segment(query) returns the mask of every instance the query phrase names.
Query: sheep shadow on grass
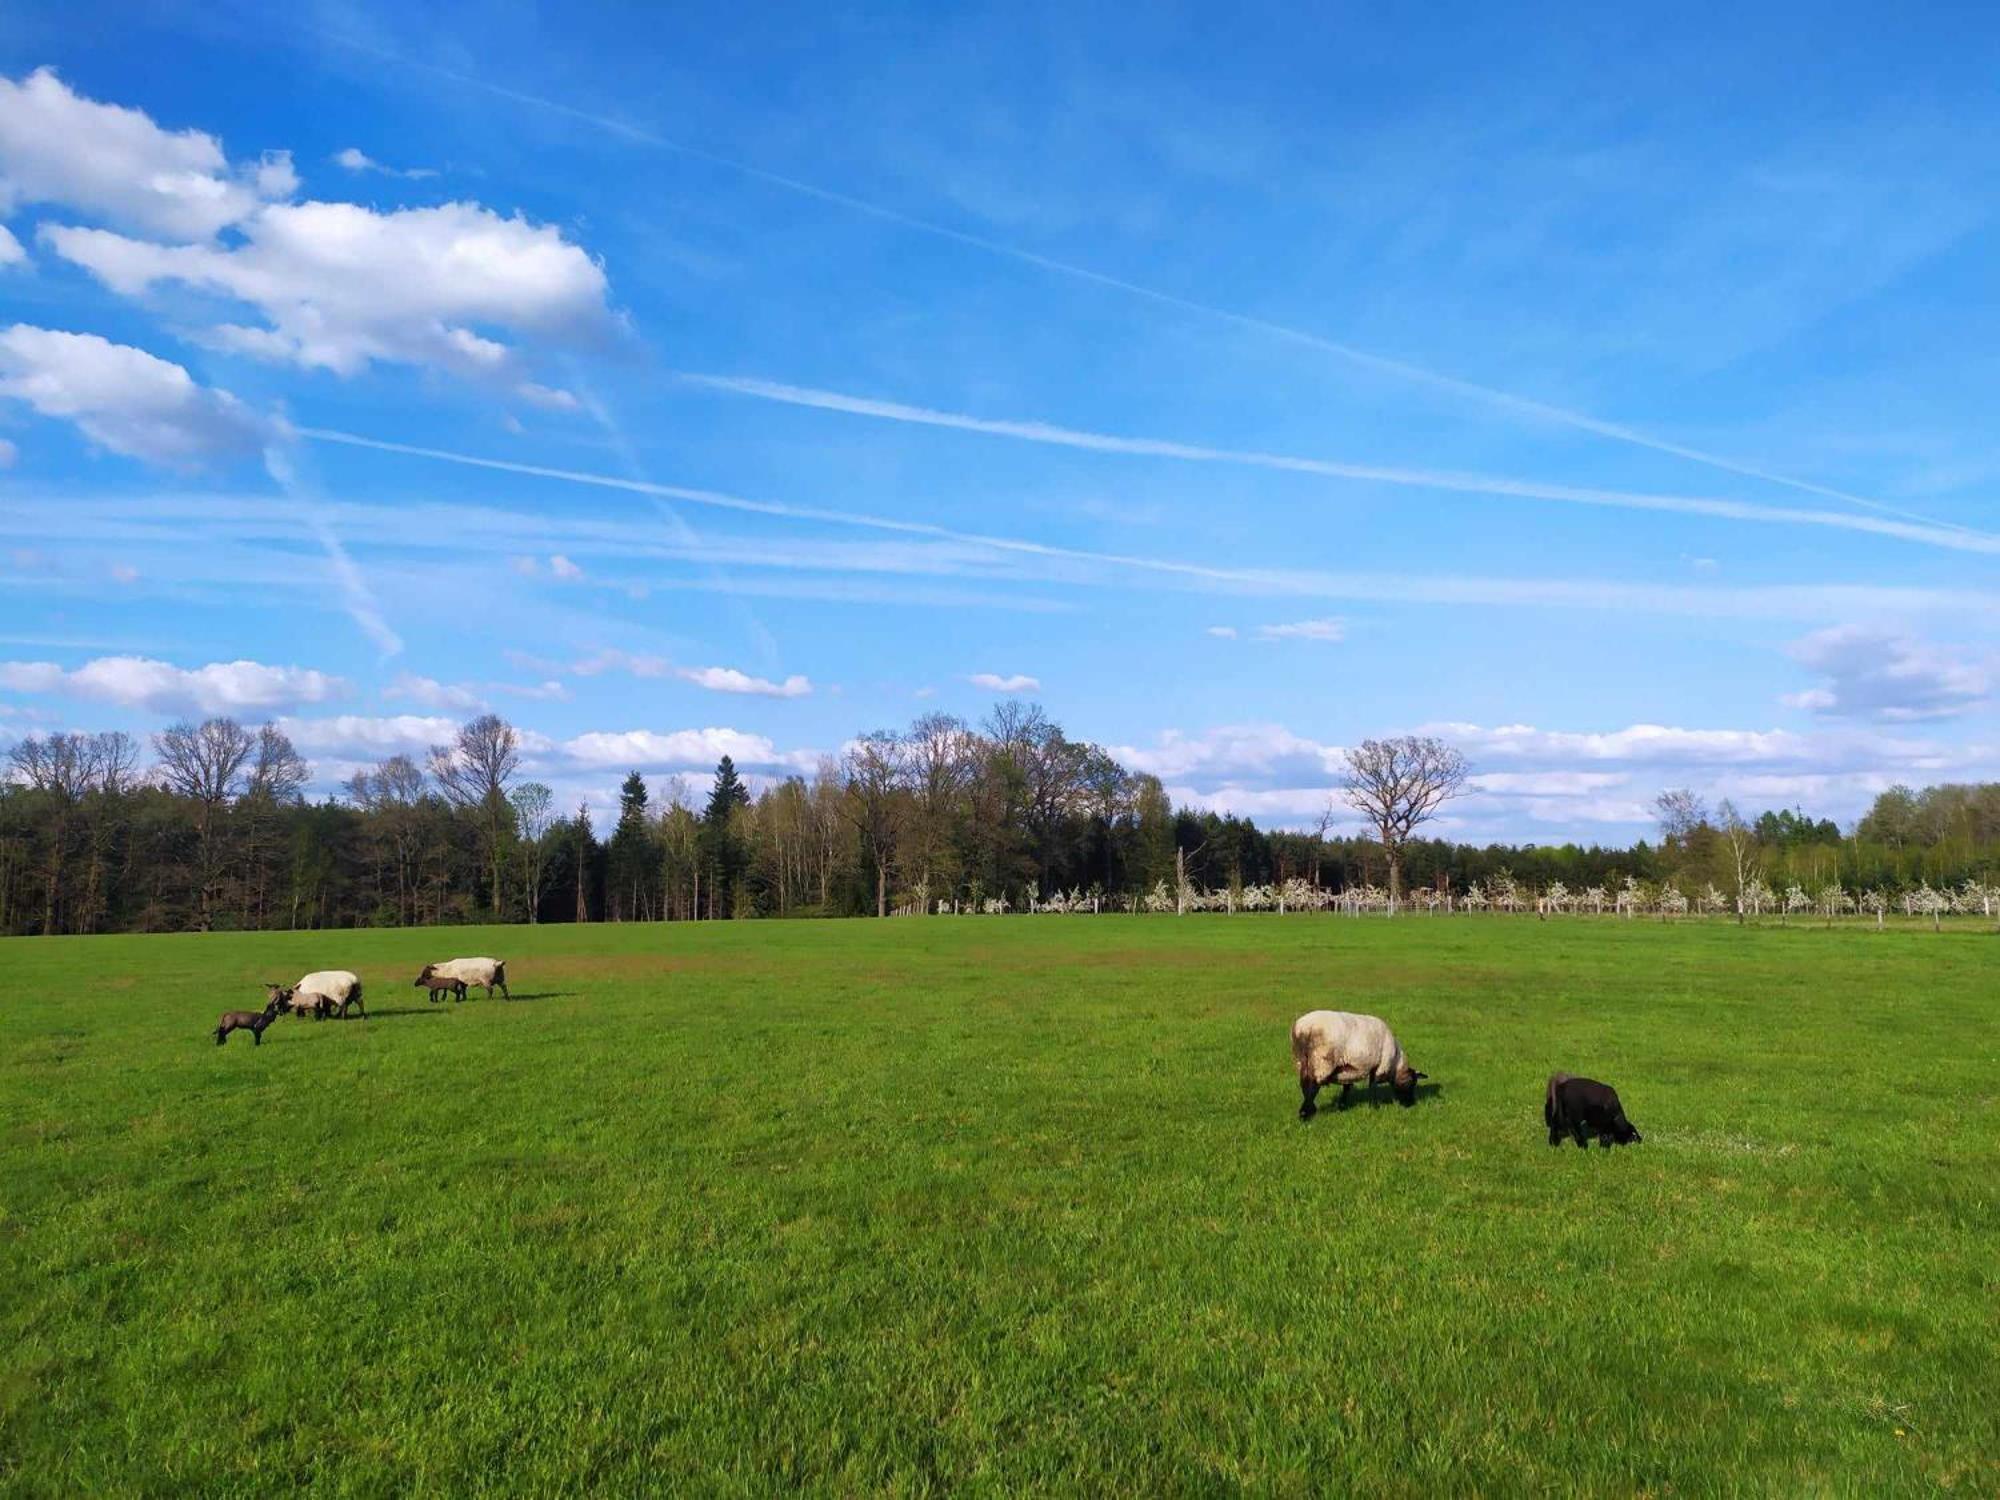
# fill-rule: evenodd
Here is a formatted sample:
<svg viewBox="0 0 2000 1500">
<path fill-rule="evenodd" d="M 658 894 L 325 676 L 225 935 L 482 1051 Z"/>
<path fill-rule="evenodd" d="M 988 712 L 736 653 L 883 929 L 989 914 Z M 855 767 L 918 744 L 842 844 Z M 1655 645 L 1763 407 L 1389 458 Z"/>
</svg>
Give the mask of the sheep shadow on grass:
<svg viewBox="0 0 2000 1500">
<path fill-rule="evenodd" d="M 1392 1089 L 1384 1084 L 1370 1091 L 1365 1085 L 1353 1085 L 1352 1097 L 1345 1105 L 1341 1102 L 1339 1085 L 1327 1085 L 1320 1091 L 1317 1115 L 1335 1114 L 1362 1108 L 1379 1109 L 1387 1107 L 1401 1107 Z M 1442 1085 L 1436 1081 L 1426 1080 L 1416 1084 L 1414 1107 L 1441 1097 L 1444 1091 Z"/>
<path fill-rule="evenodd" d="M 516 1002 L 544 1001 L 561 999 L 576 998 L 575 992 L 551 992 L 522 993 L 513 995 L 511 1001 Z"/>
</svg>

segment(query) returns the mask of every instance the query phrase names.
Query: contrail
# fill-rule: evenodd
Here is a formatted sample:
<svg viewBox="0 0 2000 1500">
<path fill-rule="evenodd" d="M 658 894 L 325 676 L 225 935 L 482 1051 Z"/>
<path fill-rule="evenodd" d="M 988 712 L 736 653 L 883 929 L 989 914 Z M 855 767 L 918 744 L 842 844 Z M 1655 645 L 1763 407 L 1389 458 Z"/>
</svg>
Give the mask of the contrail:
<svg viewBox="0 0 2000 1500">
<path fill-rule="evenodd" d="M 1455 492 L 1696 515 L 1760 523 L 1820 526 L 1885 536 L 1960 551 L 2000 554 L 2000 536 L 1963 529 L 1820 510 L 1766 506 L 1723 498 L 1669 495 L 1561 485 L 1502 477 L 1333 461 L 1078 430 L 1038 421 L 997 420 L 752 378 L 683 373 L 677 378 L 700 388 L 804 407 L 1092 451 L 1252 467 Z"/>
<path fill-rule="evenodd" d="M 1447 374 L 1267 319 L 1191 299 L 939 223 L 702 148 L 623 121 L 334 34 L 312 30 L 325 40 L 408 68 L 585 123 L 635 143 L 713 165 L 781 189 L 930 236 L 1187 313 L 1224 322 L 1338 357 L 1358 366 L 1540 420 L 1882 514 L 1944 529 L 1963 528 L 1871 498 L 1658 437 L 1633 427 Z"/>
<path fill-rule="evenodd" d="M 307 485 L 301 482 L 284 453 L 273 445 L 264 451 L 266 469 L 292 503 L 304 527 L 320 542 L 350 618 L 380 649 L 385 659 L 401 654 L 405 644 L 384 617 L 375 596 L 326 517 L 322 507 Z"/>
<path fill-rule="evenodd" d="M 331 430 L 301 427 L 293 431 L 306 439 L 667 499 L 736 512 L 910 535 L 1032 556 L 1107 566 L 1271 593 L 1400 603 L 1481 604 L 1621 610 L 1769 619 L 1834 618 L 1872 610 L 1926 610 L 1990 616 L 2000 612 L 2000 596 L 1965 590 L 1900 589 L 1834 584 L 1783 585 L 1750 590 L 1676 588 L 1609 580 L 1470 579 L 1416 575 L 1332 575 L 1275 570 L 1223 568 L 1154 557 L 1071 548 L 856 512 L 749 499 L 716 492 L 458 453 Z"/>
</svg>

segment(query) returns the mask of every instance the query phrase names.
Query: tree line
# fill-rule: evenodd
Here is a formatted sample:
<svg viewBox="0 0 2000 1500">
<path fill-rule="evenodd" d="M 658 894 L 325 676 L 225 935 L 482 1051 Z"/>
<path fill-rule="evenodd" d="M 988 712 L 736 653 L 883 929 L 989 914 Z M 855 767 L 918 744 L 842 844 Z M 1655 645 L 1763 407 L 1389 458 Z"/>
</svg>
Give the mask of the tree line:
<svg viewBox="0 0 2000 1500">
<path fill-rule="evenodd" d="M 1429 892 L 1614 888 L 1628 879 L 1742 893 L 1749 885 L 1905 889 L 1991 879 L 2000 867 L 2000 784 L 1888 790 L 1850 830 L 1785 809 L 1745 818 L 1726 802 L 1711 810 L 1686 790 L 1660 796 L 1658 837 L 1626 847 L 1454 843 L 1417 832 L 1466 782 L 1464 761 L 1436 740 L 1367 741 L 1352 753 L 1342 796 L 1310 831 L 1262 829 L 1246 818 L 1174 805 L 1160 781 L 1067 734 L 1036 705 L 1003 702 L 977 727 L 944 713 L 923 716 L 903 732 L 872 731 L 814 769 L 752 789 L 725 755 L 707 787 L 627 775 L 612 826 L 598 830 L 586 808 L 560 809 L 549 786 L 522 776 L 519 736 L 502 718 L 483 714 L 424 756 L 393 755 L 352 776 L 335 797 L 307 799 L 312 769 L 281 730 L 220 717 L 171 725 L 142 744 L 126 733 L 31 735 L 12 746 L 0 795 L 0 934 L 433 925 L 482 921 L 579 922 L 1020 910 L 1056 899 L 1140 911 L 1157 891 L 1280 889 L 1295 881 L 1317 891 Z M 1370 833 L 1334 831 L 1356 813 Z"/>
</svg>

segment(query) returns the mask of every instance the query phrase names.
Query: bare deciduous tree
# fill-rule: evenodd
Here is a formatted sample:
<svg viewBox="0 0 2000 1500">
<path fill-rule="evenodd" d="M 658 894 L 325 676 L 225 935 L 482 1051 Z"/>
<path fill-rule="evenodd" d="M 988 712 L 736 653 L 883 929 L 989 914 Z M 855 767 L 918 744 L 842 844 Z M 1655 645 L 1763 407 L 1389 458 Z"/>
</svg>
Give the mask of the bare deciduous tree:
<svg viewBox="0 0 2000 1500">
<path fill-rule="evenodd" d="M 862 736 L 849 748 L 843 763 L 846 814 L 862 837 L 865 851 L 875 870 L 876 916 L 886 917 L 888 872 L 895 853 L 899 821 L 898 796 L 905 774 L 905 747 L 899 736 L 889 731 L 875 731 Z"/>
<path fill-rule="evenodd" d="M 214 899 L 222 868 L 220 817 L 225 806 L 239 788 L 242 772 L 256 745 L 256 737 L 231 718 L 216 717 L 195 725 L 181 720 L 153 737 L 161 779 L 169 789 L 194 803 L 196 842 L 195 902 L 198 927 L 205 932 L 212 927 Z"/>
<path fill-rule="evenodd" d="M 1463 792 L 1469 773 L 1463 757 L 1455 748 L 1433 737 L 1406 736 L 1387 740 L 1367 740 L 1346 752 L 1348 771 L 1342 790 L 1346 801 L 1365 817 L 1381 842 L 1387 861 L 1389 910 L 1393 914 L 1401 889 L 1402 854 L 1415 828 L 1432 818 L 1443 804 Z"/>
<path fill-rule="evenodd" d="M 972 769 L 972 736 L 963 721 L 944 713 L 931 713 L 914 721 L 905 745 L 914 796 L 912 836 L 915 847 L 912 858 L 919 900 L 927 914 L 932 909 L 931 894 L 934 880 L 945 876 L 954 818 Z"/>
<path fill-rule="evenodd" d="M 476 816 L 489 869 L 492 910 L 497 916 L 503 911 L 502 864 L 506 836 L 512 825 L 513 811 L 507 795 L 509 784 L 519 768 L 518 734 L 509 723 L 490 712 L 462 726 L 453 745 L 431 747 L 430 771 L 448 801 Z"/>
</svg>

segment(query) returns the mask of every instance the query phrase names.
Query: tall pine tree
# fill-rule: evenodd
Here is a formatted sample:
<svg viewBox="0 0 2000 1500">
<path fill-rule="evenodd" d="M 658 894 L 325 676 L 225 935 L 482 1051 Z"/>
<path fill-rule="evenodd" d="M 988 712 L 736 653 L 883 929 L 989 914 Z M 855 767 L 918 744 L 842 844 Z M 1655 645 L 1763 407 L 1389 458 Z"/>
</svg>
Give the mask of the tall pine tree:
<svg viewBox="0 0 2000 1500">
<path fill-rule="evenodd" d="M 736 810 L 750 805 L 750 793 L 736 772 L 731 756 L 724 754 L 718 763 L 715 779 L 703 819 L 702 836 L 703 861 L 707 871 L 707 898 L 709 915 L 732 916 L 735 890 L 744 862 L 744 853 L 733 826 Z"/>
<path fill-rule="evenodd" d="M 647 818 L 648 792 L 642 775 L 634 769 L 621 786 L 619 815 L 608 849 L 607 894 L 612 920 L 643 920 L 649 918 L 658 869 L 658 852 Z"/>
</svg>

